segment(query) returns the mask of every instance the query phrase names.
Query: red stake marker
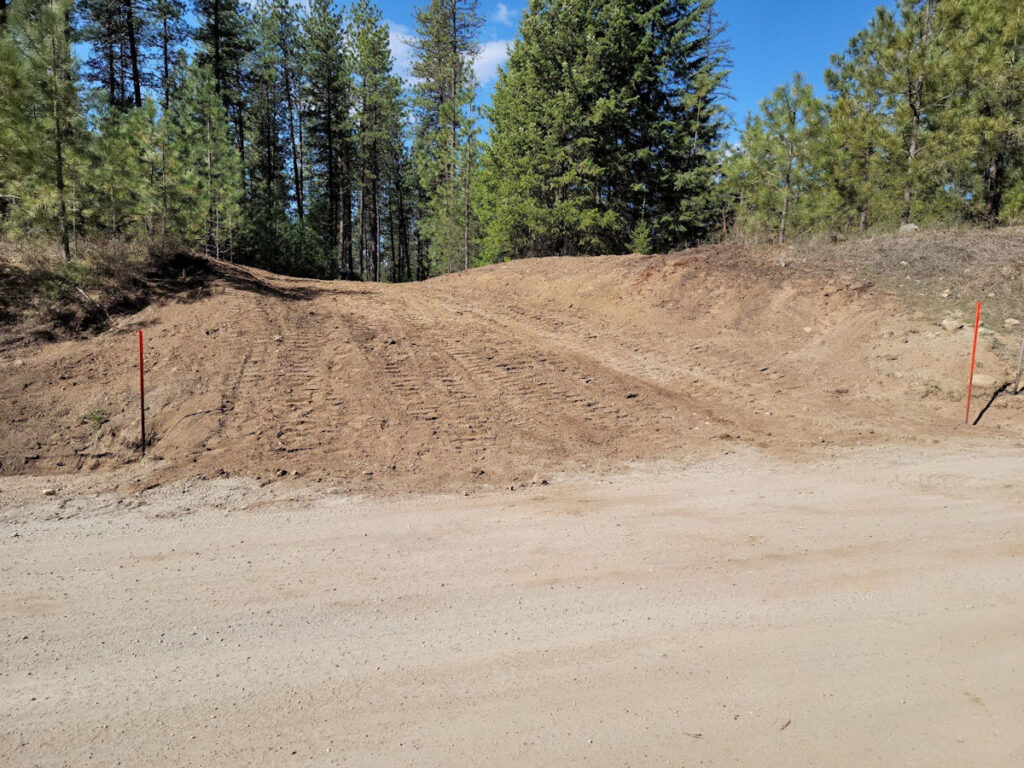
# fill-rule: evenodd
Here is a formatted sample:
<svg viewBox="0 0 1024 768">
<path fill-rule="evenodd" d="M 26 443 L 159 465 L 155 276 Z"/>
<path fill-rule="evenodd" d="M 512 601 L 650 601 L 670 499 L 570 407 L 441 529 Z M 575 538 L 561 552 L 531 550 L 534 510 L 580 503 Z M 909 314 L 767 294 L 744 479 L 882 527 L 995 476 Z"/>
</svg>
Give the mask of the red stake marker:
<svg viewBox="0 0 1024 768">
<path fill-rule="evenodd" d="M 967 394 L 967 401 L 965 423 L 970 424 L 971 399 L 973 382 L 973 377 L 975 368 L 977 343 L 979 330 L 981 309 L 982 303 L 978 300 L 976 308 L 976 317 L 974 329 L 969 379 Z"/>
<path fill-rule="evenodd" d="M 142 329 L 138 330 L 139 363 L 140 399 L 141 427 L 141 451 L 143 458 L 145 455 L 146 444 L 145 421 L 144 386 L 144 370 L 143 347 L 143 334 Z"/>
</svg>

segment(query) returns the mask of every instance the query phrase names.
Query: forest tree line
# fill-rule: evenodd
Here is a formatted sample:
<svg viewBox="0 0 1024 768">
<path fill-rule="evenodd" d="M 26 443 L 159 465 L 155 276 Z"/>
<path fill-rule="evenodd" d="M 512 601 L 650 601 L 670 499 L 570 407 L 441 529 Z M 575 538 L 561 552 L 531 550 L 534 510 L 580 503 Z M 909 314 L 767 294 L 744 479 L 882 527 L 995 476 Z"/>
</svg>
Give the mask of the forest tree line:
<svg viewBox="0 0 1024 768">
<path fill-rule="evenodd" d="M 729 188 L 736 226 L 758 239 L 780 242 L 803 233 L 849 234 L 910 224 L 996 224 L 1024 216 L 1024 0 L 899 0 L 895 13 L 881 6 L 867 26 L 851 39 L 845 51 L 834 55 L 824 78 L 829 93 L 821 100 L 800 74 L 771 94 L 747 120 L 737 149 L 723 164 L 723 181 Z"/>
<path fill-rule="evenodd" d="M 70 259 L 80 238 L 117 237 L 179 243 L 221 257 L 298 275 L 403 281 L 516 257 L 662 251 L 734 235 L 775 242 L 818 231 L 836 236 L 917 222 L 997 222 L 1021 216 L 1024 205 L 1024 62 L 1024 0 L 899 0 L 895 13 L 882 8 L 824 73 L 828 92 L 820 99 L 800 74 L 765 99 L 731 142 L 728 108 L 729 46 L 713 0 L 530 0 L 488 106 L 479 106 L 473 67 L 483 22 L 476 0 L 429 0 L 416 11 L 409 81 L 396 74 L 388 27 L 370 0 L 347 6 L 320 0 L 299 7 L 284 0 L 13 0 L 0 0 L 0 227 L 6 237 L 52 239 Z"/>
</svg>

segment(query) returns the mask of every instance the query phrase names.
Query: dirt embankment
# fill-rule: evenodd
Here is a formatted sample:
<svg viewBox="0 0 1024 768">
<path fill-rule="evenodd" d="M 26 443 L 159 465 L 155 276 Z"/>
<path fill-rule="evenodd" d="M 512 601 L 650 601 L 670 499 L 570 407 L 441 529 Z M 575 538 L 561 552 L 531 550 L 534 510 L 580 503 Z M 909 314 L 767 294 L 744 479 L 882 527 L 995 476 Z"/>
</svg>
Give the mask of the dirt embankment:
<svg viewBox="0 0 1024 768">
<path fill-rule="evenodd" d="M 739 444 L 788 453 L 875 441 L 937 442 L 961 428 L 969 333 L 941 330 L 939 311 L 916 312 L 852 270 L 799 266 L 726 248 L 707 248 L 671 255 L 523 261 L 401 286 L 305 281 L 220 265 L 203 290 L 173 293 L 90 339 L 0 350 L 0 473 L 57 474 L 88 470 L 116 484 L 148 485 L 190 476 L 243 475 L 260 479 L 301 476 L 358 491 L 454 490 L 528 482 L 535 473 L 727 452 Z M 977 413 L 1012 372 L 1018 333 L 1005 331 L 982 337 Z M 142 328 L 147 340 L 148 458 L 138 462 L 138 414 L 135 330 Z M 1019 400 L 998 397 L 975 433 L 1024 432 Z"/>
</svg>

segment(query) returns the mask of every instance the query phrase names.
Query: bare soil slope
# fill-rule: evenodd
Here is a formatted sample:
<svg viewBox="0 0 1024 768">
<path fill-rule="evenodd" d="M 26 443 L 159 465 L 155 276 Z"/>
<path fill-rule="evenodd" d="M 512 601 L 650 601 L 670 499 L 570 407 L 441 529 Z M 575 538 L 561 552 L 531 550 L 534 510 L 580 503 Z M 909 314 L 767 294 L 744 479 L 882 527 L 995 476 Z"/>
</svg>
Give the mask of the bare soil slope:
<svg viewBox="0 0 1024 768">
<path fill-rule="evenodd" d="M 306 281 L 220 264 L 207 290 L 171 296 L 91 339 L 0 351 L 0 471 L 6 474 L 56 474 L 81 470 L 119 470 L 95 478 L 137 487 L 191 476 L 244 475 L 260 479 L 300 475 L 361 491 L 454 490 L 528 482 L 535 473 L 721 453 L 741 444 L 788 453 L 875 441 L 939 441 L 961 427 L 970 332 L 939 329 L 940 315 L 914 313 L 852 273 L 804 268 L 720 247 L 677 254 L 523 261 L 401 286 Z M 1009 376 L 1017 340 L 1000 329 L 983 337 L 978 371 L 995 382 L 979 388 L 976 413 Z M 138 463 L 138 412 L 135 331 L 146 332 L 149 458 Z M 972 435 L 1024 431 L 1019 399 L 999 397 Z"/>
</svg>

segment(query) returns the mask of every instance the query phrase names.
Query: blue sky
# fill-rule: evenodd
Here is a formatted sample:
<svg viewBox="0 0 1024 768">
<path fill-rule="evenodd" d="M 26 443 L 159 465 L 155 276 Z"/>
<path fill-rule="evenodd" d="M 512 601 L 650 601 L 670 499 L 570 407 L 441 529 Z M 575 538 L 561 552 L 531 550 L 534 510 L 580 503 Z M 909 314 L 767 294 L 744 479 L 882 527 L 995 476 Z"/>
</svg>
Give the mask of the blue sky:
<svg viewBox="0 0 1024 768">
<path fill-rule="evenodd" d="M 757 109 L 758 102 L 797 71 L 803 72 L 819 94 L 824 95 L 823 75 L 831 54 L 842 51 L 850 38 L 867 24 L 879 3 L 894 8 L 894 0 L 784 0 L 717 0 L 718 13 L 728 25 L 727 37 L 733 46 L 733 73 L 730 79 L 730 89 L 734 98 L 728 106 L 740 127 L 747 113 Z M 515 36 L 515 26 L 526 0 L 480 0 L 480 13 L 487 18 L 481 34 L 482 53 L 476 67 L 481 86 L 480 102 L 488 102 L 498 66 L 504 61 L 506 48 Z M 395 0 L 377 0 L 391 28 L 392 49 L 400 72 L 407 75 L 408 49 L 404 42 L 414 28 L 413 9 L 416 4 Z"/>
</svg>

